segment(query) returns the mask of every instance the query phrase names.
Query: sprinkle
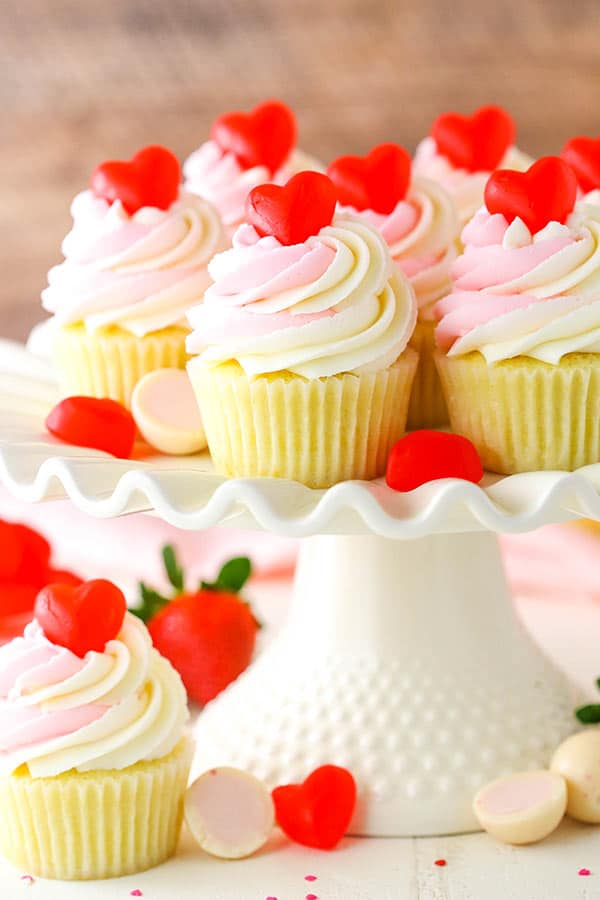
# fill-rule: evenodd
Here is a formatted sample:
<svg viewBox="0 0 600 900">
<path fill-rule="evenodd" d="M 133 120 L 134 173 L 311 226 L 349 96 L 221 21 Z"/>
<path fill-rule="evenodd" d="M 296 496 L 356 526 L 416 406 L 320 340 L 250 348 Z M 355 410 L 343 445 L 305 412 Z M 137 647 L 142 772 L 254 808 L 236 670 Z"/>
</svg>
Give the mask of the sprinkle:
<svg viewBox="0 0 600 900">
<path fill-rule="evenodd" d="M 591 875 L 591 871 L 587 868 L 582 868 L 578 871 L 578 875 L 583 876 L 587 876 Z"/>
<path fill-rule="evenodd" d="M 266 900 L 277 900 L 279 899 L 273 896 L 269 896 L 264 899 Z"/>
<path fill-rule="evenodd" d="M 35 881 L 34 877 L 28 874 L 24 874 L 20 876 L 20 879 L 29 886 L 34 885 Z"/>
<path fill-rule="evenodd" d="M 130 896 L 137 897 L 142 897 L 143 895 L 142 891 L 139 889 L 135 889 L 130 892 Z"/>
<path fill-rule="evenodd" d="M 304 880 L 309 882 L 313 882 L 317 880 L 317 876 L 308 874 L 304 878 Z"/>
<path fill-rule="evenodd" d="M 317 895 L 310 893 L 311 894 L 307 894 L 305 900 L 318 900 L 318 899 Z"/>
<path fill-rule="evenodd" d="M 447 865 L 447 861 L 445 859 L 441 858 L 436 860 L 435 860 L 434 864 L 439 867 L 443 867 Z"/>
</svg>

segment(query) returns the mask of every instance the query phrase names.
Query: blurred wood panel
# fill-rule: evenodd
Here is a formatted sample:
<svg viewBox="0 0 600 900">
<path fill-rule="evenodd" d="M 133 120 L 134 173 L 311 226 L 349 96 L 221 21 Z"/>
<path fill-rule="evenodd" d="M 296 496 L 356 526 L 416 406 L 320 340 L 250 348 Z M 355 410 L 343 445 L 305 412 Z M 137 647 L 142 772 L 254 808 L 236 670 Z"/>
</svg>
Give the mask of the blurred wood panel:
<svg viewBox="0 0 600 900">
<path fill-rule="evenodd" d="M 212 118 L 226 108 L 247 108 L 269 95 L 290 101 L 298 113 L 302 147 L 326 159 L 343 152 L 359 152 L 384 139 L 396 139 L 412 149 L 438 112 L 449 107 L 467 111 L 489 100 L 507 105 L 518 121 L 520 146 L 534 154 L 557 150 L 572 133 L 600 133 L 600 3 L 596 0 L 506 0 L 503 4 L 469 0 L 369 0 L 210 0 L 0 0 L 0 171 L 4 173 L 0 220 L 0 333 L 22 338 L 40 315 L 39 296 L 48 267 L 60 258 L 60 242 L 69 226 L 69 202 L 99 159 L 129 155 L 146 142 L 164 142 L 184 157 L 205 138 Z"/>
</svg>

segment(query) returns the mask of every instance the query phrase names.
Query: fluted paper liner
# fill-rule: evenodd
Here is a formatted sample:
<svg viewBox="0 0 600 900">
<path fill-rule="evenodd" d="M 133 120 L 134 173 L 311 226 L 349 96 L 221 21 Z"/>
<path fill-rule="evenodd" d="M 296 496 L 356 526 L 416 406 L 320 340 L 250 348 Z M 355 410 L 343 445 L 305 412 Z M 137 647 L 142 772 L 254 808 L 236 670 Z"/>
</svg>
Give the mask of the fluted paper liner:
<svg viewBox="0 0 600 900">
<path fill-rule="evenodd" d="M 413 383 L 409 407 L 407 426 L 409 430 L 440 427 L 447 424 L 449 420 L 447 407 L 442 386 L 435 363 L 434 354 L 435 349 L 434 334 L 436 322 L 418 321 L 410 341 L 409 345 L 419 353 L 419 363 Z"/>
<path fill-rule="evenodd" d="M 571 470 L 600 461 L 600 354 L 582 353 L 568 354 L 557 366 L 522 357 L 489 365 L 481 354 L 473 353 L 460 357 L 448 357 L 438 351 L 436 361 L 445 391 L 453 430 L 468 437 L 475 444 L 486 469 L 503 474 L 540 470 Z"/>
<path fill-rule="evenodd" d="M 404 432 L 411 386 L 419 355 L 408 348 L 395 364 L 382 371 L 357 375 L 348 373 L 317 379 L 306 379 L 287 372 L 248 378 L 238 363 L 232 362 L 210 367 L 197 358 L 189 362 L 188 369 L 199 403 L 211 455 L 218 470 L 229 477 L 277 477 L 296 480 L 314 488 L 323 488 L 347 479 L 371 479 L 384 474 L 389 449 Z"/>
<path fill-rule="evenodd" d="M 185 368 L 188 357 L 185 348 L 186 329 L 175 326 L 151 333 L 143 337 L 137 337 L 118 327 L 105 328 L 89 334 L 82 324 L 57 328 L 54 341 L 53 354 L 59 378 L 60 388 L 64 396 L 81 395 L 111 398 L 129 407 L 133 390 L 138 381 L 147 373 L 163 367 Z"/>
<path fill-rule="evenodd" d="M 17 869 L 40 877 L 65 880 L 102 879 L 139 872 L 161 863 L 174 853 L 180 832 L 183 810 L 183 796 L 186 788 L 193 749 L 192 739 L 184 738 L 168 756 L 149 762 L 142 762 L 124 769 L 79 773 L 72 771 L 55 777 L 33 778 L 25 771 L 0 778 L 0 851 Z"/>
</svg>

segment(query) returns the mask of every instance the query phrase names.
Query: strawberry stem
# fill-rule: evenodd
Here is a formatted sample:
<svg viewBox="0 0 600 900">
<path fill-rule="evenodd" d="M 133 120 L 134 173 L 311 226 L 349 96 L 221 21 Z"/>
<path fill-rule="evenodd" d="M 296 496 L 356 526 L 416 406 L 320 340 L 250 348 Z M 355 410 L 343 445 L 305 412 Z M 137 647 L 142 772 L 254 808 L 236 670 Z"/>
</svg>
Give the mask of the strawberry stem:
<svg viewBox="0 0 600 900">
<path fill-rule="evenodd" d="M 165 545 L 162 550 L 162 556 L 167 577 L 170 583 L 175 589 L 177 593 L 182 593 L 184 589 L 184 575 L 182 567 L 178 563 L 174 547 L 171 545 Z"/>
<path fill-rule="evenodd" d="M 201 581 L 200 589 L 211 590 L 219 590 L 234 593 L 239 593 L 249 578 L 251 573 L 251 561 L 246 557 L 238 557 L 230 560 L 224 564 L 219 573 L 215 582 L 211 582 Z"/>
</svg>

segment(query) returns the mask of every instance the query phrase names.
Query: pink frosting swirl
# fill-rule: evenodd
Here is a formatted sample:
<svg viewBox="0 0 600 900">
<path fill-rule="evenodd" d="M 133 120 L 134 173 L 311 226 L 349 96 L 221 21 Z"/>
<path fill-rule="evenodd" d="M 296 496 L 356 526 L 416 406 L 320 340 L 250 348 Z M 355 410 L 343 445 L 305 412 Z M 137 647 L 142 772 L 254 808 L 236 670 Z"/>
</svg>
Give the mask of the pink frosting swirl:
<svg viewBox="0 0 600 900">
<path fill-rule="evenodd" d="M 272 181 L 278 184 L 284 184 L 296 173 L 306 170 L 322 171 L 323 167 L 320 162 L 298 150 L 294 150 L 273 177 L 266 166 L 256 166 L 245 170 L 232 152 L 224 153 L 214 141 L 210 140 L 203 144 L 188 157 L 183 166 L 186 190 L 207 200 L 219 211 L 224 225 L 231 235 L 245 217 L 245 205 L 248 194 L 255 186 Z"/>
<path fill-rule="evenodd" d="M 581 204 L 564 225 L 552 222 L 534 236 L 518 217 L 509 225 L 504 216 L 482 209 L 463 231 L 464 252 L 453 265 L 454 290 L 436 305 L 435 312 L 440 321 L 436 331 L 437 344 L 452 356 L 479 350 L 489 362 L 524 355 L 555 364 L 568 352 L 595 352 L 600 351 L 600 334 L 595 331 L 600 324 L 600 208 Z"/>
</svg>

